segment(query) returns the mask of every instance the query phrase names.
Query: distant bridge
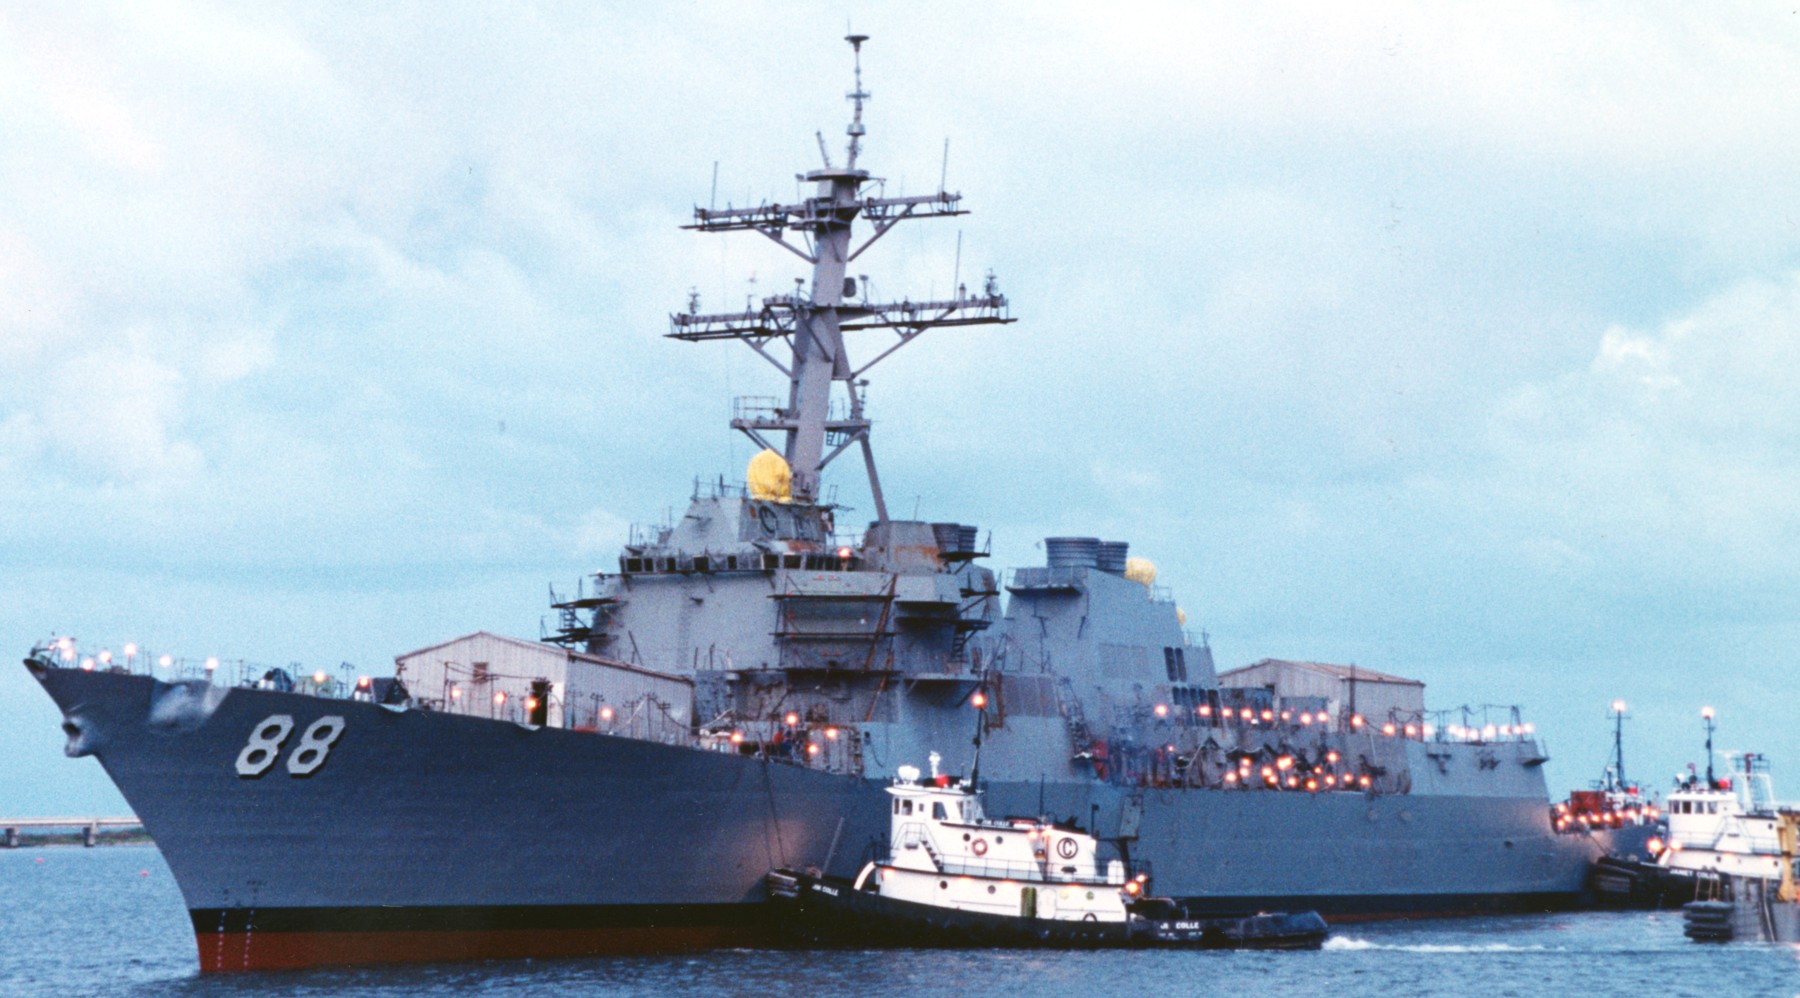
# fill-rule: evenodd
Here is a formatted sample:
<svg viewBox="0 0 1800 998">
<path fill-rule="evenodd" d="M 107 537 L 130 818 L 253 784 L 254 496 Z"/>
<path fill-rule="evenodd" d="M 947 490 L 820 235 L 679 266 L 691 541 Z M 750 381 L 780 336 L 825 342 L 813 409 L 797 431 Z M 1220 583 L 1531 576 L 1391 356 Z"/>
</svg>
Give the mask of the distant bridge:
<svg viewBox="0 0 1800 998">
<path fill-rule="evenodd" d="M 20 846 L 20 829 L 81 829 L 84 836 L 84 845 L 91 847 L 96 845 L 98 832 L 102 828 L 142 828 L 142 822 L 135 817 L 36 817 L 32 818 L 0 818 L 0 829 L 3 833 L 5 848 L 16 848 Z"/>
</svg>

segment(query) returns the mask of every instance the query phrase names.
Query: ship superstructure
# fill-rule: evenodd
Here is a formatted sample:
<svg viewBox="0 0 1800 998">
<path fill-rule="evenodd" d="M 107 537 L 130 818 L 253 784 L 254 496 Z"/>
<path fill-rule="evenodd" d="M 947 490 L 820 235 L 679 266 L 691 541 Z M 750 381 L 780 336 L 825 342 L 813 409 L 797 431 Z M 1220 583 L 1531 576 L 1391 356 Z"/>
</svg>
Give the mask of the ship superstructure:
<svg viewBox="0 0 1800 998">
<path fill-rule="evenodd" d="M 634 536 L 616 563 L 554 602 L 558 624 L 542 643 L 475 634 L 399 656 L 396 680 L 366 684 L 253 669 L 232 687 L 164 665 L 96 662 L 63 641 L 37 647 L 26 664 L 64 710 L 71 754 L 98 756 L 164 851 L 189 903 L 204 970 L 421 959 L 574 954 L 753 944 L 763 940 L 761 877 L 771 867 L 812 865 L 846 878 L 882 849 L 898 765 L 942 748 L 949 767 L 976 775 L 995 813 L 1047 815 L 1155 868 L 1158 888 L 1193 910 L 1315 909 L 1328 915 L 1543 908 L 1573 903 L 1597 846 L 1552 830 L 1536 734 L 1514 709 L 1427 713 L 1421 683 L 1354 666 L 1268 659 L 1222 675 L 1148 565 L 1123 542 L 1071 535 L 1046 540 L 1046 564 L 996 574 L 973 525 L 894 519 L 882 493 L 866 406 L 870 368 L 931 329 L 1013 321 L 994 277 L 936 301 L 876 301 L 848 266 L 901 221 L 963 214 L 958 193 L 893 196 L 861 164 L 867 94 L 860 75 L 861 35 L 848 38 L 858 57 L 844 159 L 804 174 L 814 194 L 798 203 L 695 209 L 695 231 L 752 233 L 778 242 L 811 267 L 811 280 L 744 312 L 704 313 L 696 301 L 672 317 L 668 336 L 684 341 L 738 340 L 786 377 L 786 400 L 740 400 L 730 425 L 762 447 L 744 481 L 697 488 L 680 520 Z M 866 529 L 846 530 L 823 475 L 854 450 L 874 504 Z"/>
</svg>

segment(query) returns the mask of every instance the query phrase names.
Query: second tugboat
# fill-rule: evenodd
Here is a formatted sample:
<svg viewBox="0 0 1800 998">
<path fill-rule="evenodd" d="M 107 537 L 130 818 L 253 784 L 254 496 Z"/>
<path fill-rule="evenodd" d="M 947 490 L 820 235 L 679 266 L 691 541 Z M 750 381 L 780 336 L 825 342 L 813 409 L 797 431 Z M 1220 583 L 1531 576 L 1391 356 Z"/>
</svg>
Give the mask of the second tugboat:
<svg viewBox="0 0 1800 998">
<path fill-rule="evenodd" d="M 771 899 L 783 907 L 789 933 L 803 944 L 875 947 L 1049 947 L 1072 948 L 1148 947 L 1318 949 L 1328 935 L 1327 925 L 1316 912 L 1197 917 L 1173 899 L 1146 897 L 1149 870 L 1128 863 L 1123 855 L 1103 859 L 1099 841 L 1074 826 L 1044 818 L 987 819 L 974 783 L 938 773 L 940 758 L 934 751 L 928 781 L 912 766 L 901 766 L 890 788 L 891 830 L 887 857 L 866 864 L 853 883 L 829 878 L 814 870 L 775 869 L 767 877 Z"/>
<path fill-rule="evenodd" d="M 1709 706 L 1701 712 L 1705 723 L 1707 764 L 1704 776 L 1693 770 L 1679 779 L 1667 799 L 1667 839 L 1650 839 L 1647 847 L 1651 860 L 1615 853 L 1598 862 L 1593 882 L 1602 902 L 1641 907 L 1684 907 L 1689 921 L 1688 932 L 1692 938 L 1716 941 L 1742 936 L 1770 941 L 1800 941 L 1800 908 L 1796 908 L 1795 858 L 1800 849 L 1800 809 L 1776 801 L 1766 757 L 1754 752 L 1737 756 L 1729 776 L 1716 776 L 1713 767 L 1714 712 Z"/>
</svg>

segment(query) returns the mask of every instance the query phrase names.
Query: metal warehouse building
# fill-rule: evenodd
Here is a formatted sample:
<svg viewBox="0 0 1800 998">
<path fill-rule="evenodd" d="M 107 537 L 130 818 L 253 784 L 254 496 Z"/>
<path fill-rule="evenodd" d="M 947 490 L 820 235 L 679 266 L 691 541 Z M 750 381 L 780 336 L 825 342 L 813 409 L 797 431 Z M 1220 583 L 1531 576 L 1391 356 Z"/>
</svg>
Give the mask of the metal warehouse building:
<svg viewBox="0 0 1800 998">
<path fill-rule="evenodd" d="M 1308 709 L 1324 708 L 1339 722 L 1356 713 L 1378 724 L 1389 721 L 1403 723 L 1421 720 L 1424 709 L 1424 683 L 1357 666 L 1301 661 L 1266 659 L 1218 675 L 1221 688 L 1271 690 L 1277 703 Z"/>
<path fill-rule="evenodd" d="M 419 704 L 432 710 L 529 722 L 535 710 L 545 726 L 588 729 L 657 740 L 684 740 L 691 730 L 695 689 L 691 679 L 651 671 L 609 658 L 534 641 L 481 631 L 396 656 L 396 675 Z"/>
</svg>

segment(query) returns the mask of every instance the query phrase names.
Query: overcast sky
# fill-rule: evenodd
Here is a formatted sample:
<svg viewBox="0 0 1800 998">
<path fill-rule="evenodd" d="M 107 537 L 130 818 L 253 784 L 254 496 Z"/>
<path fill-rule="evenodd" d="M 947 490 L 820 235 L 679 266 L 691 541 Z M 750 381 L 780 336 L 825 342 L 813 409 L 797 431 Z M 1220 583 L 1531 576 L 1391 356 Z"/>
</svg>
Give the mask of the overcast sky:
<svg viewBox="0 0 1800 998">
<path fill-rule="evenodd" d="M 661 338 L 692 287 L 709 310 L 790 288 L 802 265 L 760 240 L 680 232 L 717 177 L 720 204 L 795 197 L 794 173 L 818 166 L 817 129 L 839 153 L 850 77 L 845 22 L 866 33 L 867 165 L 893 194 L 930 191 L 943 169 L 973 215 L 898 229 L 856 264 L 882 298 L 944 294 L 961 279 L 995 269 L 1018 324 L 931 333 L 879 367 L 869 396 L 882 472 L 895 515 L 981 523 L 1002 568 L 1040 561 L 1042 535 L 1087 534 L 1130 540 L 1211 640 L 1222 669 L 1273 656 L 1347 662 L 1424 679 L 1432 706 L 1518 702 L 1548 743 L 1555 794 L 1598 777 L 1610 740 L 1607 703 L 1627 699 L 1630 774 L 1660 784 L 1699 752 L 1699 707 L 1719 707 L 1722 748 L 1766 750 L 1800 796 L 1795 658 L 1800 632 L 1800 18 L 1785 5 L 1023 4 L 415 5 L 25 2 L 0 8 L 0 637 L 15 660 L 52 632 L 175 653 L 386 672 L 395 654 L 478 628 L 536 637 L 547 591 L 613 562 L 628 527 L 685 503 L 694 475 L 739 477 L 752 449 L 726 429 L 732 395 L 780 393 L 779 377 L 742 347 Z M 0 670 L 0 813 L 122 811 L 97 763 L 62 759 L 58 713 L 17 664 Z M 850 523 L 871 513 L 850 468 L 833 467 Z"/>
</svg>

